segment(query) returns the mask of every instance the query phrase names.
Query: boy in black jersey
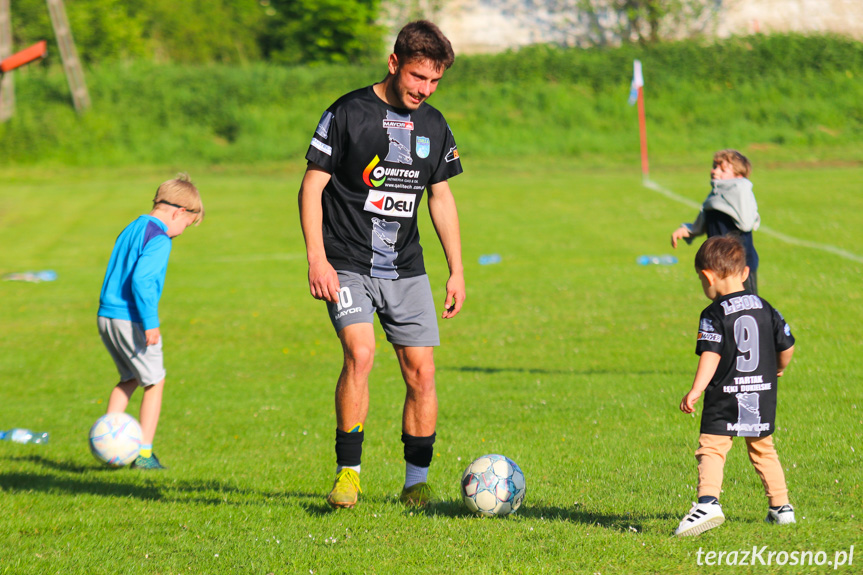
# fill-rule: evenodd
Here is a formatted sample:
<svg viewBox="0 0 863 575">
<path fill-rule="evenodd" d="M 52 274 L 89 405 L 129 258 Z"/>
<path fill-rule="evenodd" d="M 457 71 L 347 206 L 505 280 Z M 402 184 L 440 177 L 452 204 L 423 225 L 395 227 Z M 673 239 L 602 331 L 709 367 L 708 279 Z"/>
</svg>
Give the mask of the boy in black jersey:
<svg viewBox="0 0 863 575">
<path fill-rule="evenodd" d="M 718 236 L 706 240 L 696 254 L 695 264 L 705 295 L 714 302 L 701 313 L 696 352 L 700 357 L 692 388 L 681 401 L 680 410 L 691 414 L 699 397 L 705 395 L 698 449 L 695 454 L 698 461 L 698 501 L 683 519 L 675 532 L 678 536 L 696 535 L 724 523 L 724 515 L 719 504 L 725 459 L 735 435 L 745 437 L 750 460 L 763 483 L 769 503 L 767 521 L 779 524 L 795 523 L 794 511 L 789 502 L 784 474 L 772 441 L 776 408 L 777 382 L 791 360 L 795 341 L 785 320 L 770 304 L 743 288 L 748 272 L 744 247 L 736 237 Z"/>
<path fill-rule="evenodd" d="M 428 190 L 428 208 L 450 269 L 442 318 L 451 318 L 460 312 L 465 296 L 458 213 L 447 180 L 462 172 L 457 146 L 443 115 L 425 102 L 454 60 L 453 48 L 439 29 L 429 21 L 415 21 L 402 28 L 388 61 L 388 75 L 379 83 L 345 94 L 326 110 L 320 120 L 306 155 L 308 163 L 299 194 L 301 222 L 307 250 L 310 295 L 326 301 L 332 324 L 342 344 L 344 363 L 336 388 L 336 480 L 327 500 L 332 507 L 349 508 L 357 504 L 364 429 L 369 403 L 369 378 L 375 355 L 374 314 L 378 318 L 398 358 L 407 390 L 401 426 L 406 470 L 400 501 L 410 505 L 426 505 L 433 497 L 427 478 L 433 451 L 437 414 L 433 351 L 439 340 L 435 307 L 419 241 L 417 214 L 423 194 Z"/>
</svg>

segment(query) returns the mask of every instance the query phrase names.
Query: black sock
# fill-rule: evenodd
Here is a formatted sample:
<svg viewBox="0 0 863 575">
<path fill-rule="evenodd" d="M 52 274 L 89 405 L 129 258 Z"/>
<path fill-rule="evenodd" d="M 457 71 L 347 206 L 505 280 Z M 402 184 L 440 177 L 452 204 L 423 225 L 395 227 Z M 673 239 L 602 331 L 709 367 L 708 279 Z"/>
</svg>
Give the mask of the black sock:
<svg viewBox="0 0 863 575">
<path fill-rule="evenodd" d="M 712 496 L 700 496 L 698 499 L 698 503 L 701 504 L 718 503 L 718 499 L 716 497 Z"/>
<path fill-rule="evenodd" d="M 350 433 L 337 429 L 336 432 L 336 441 L 335 448 L 337 460 L 337 465 L 345 467 L 354 467 L 361 464 L 362 444 L 364 437 L 364 431 Z"/>
<path fill-rule="evenodd" d="M 413 436 L 403 432 L 402 436 L 402 440 L 404 444 L 404 457 L 405 461 L 418 467 L 429 468 L 432 459 L 433 451 L 433 445 L 435 441 L 436 434 L 434 432 L 431 436 L 421 437 Z"/>
</svg>

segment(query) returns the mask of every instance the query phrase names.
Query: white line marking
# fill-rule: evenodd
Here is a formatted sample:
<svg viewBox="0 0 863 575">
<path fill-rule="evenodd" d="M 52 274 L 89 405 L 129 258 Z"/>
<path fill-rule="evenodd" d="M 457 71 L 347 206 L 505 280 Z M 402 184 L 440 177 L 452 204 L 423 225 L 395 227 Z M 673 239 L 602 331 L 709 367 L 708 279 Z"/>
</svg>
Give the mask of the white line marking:
<svg viewBox="0 0 863 575">
<path fill-rule="evenodd" d="M 834 246 L 803 240 L 784 234 L 766 226 L 760 226 L 758 231 L 765 233 L 787 243 L 803 247 L 824 251 L 859 263 L 863 263 L 863 256 L 855 254 Z M 644 186 L 665 196 L 675 201 L 696 209 L 700 209 L 701 205 L 672 191 L 649 179 L 644 179 L 643 184 Z"/>
<path fill-rule="evenodd" d="M 251 262 L 264 261 L 289 261 L 303 258 L 305 255 L 301 253 L 278 253 L 276 254 L 244 254 L 232 256 L 226 256 L 215 258 L 211 261 L 222 263 Z"/>
</svg>

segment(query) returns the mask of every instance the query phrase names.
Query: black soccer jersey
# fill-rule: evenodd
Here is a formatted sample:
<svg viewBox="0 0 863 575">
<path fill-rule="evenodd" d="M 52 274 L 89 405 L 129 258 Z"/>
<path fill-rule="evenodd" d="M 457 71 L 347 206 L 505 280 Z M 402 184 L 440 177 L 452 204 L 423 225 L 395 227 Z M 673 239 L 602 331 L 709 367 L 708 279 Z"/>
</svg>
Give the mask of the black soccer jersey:
<svg viewBox="0 0 863 575">
<path fill-rule="evenodd" d="M 425 272 L 417 224 L 417 211 L 425 189 L 461 173 L 462 169 L 456 144 L 445 119 L 436 109 L 424 102 L 416 111 L 394 108 L 382 101 L 370 86 L 344 95 L 323 113 L 305 158 L 331 174 L 323 196 L 323 234 L 327 259 L 335 269 L 386 279 L 418 276 Z"/>
<path fill-rule="evenodd" d="M 776 409 L 777 387 L 777 353 L 791 348 L 795 341 L 787 324 L 780 313 L 767 302 L 746 290 L 719 297 L 701 313 L 696 349 L 698 355 L 706 351 L 718 353 L 721 357 L 716 373 L 705 391 L 700 433 L 733 436 L 762 437 L 773 433 Z"/>
</svg>

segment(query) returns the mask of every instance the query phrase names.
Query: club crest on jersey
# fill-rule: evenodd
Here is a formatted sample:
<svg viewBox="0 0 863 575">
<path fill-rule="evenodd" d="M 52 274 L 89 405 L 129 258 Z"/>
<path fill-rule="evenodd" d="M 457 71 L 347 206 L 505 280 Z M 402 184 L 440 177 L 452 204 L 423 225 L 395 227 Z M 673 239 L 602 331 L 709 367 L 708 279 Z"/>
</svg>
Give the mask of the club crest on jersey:
<svg viewBox="0 0 863 575">
<path fill-rule="evenodd" d="M 700 325 L 700 331 L 707 332 L 715 332 L 713 325 L 712 320 L 708 318 L 702 318 Z"/>
<path fill-rule="evenodd" d="M 371 189 L 364 206 L 364 210 L 370 212 L 386 216 L 397 217 L 412 217 L 414 212 L 414 208 L 416 201 L 416 195 L 391 192 L 379 192 Z"/>
<path fill-rule="evenodd" d="M 421 158 L 427 158 L 430 152 L 430 139 L 426 137 L 417 136 L 416 141 L 416 149 L 417 155 Z"/>
</svg>

